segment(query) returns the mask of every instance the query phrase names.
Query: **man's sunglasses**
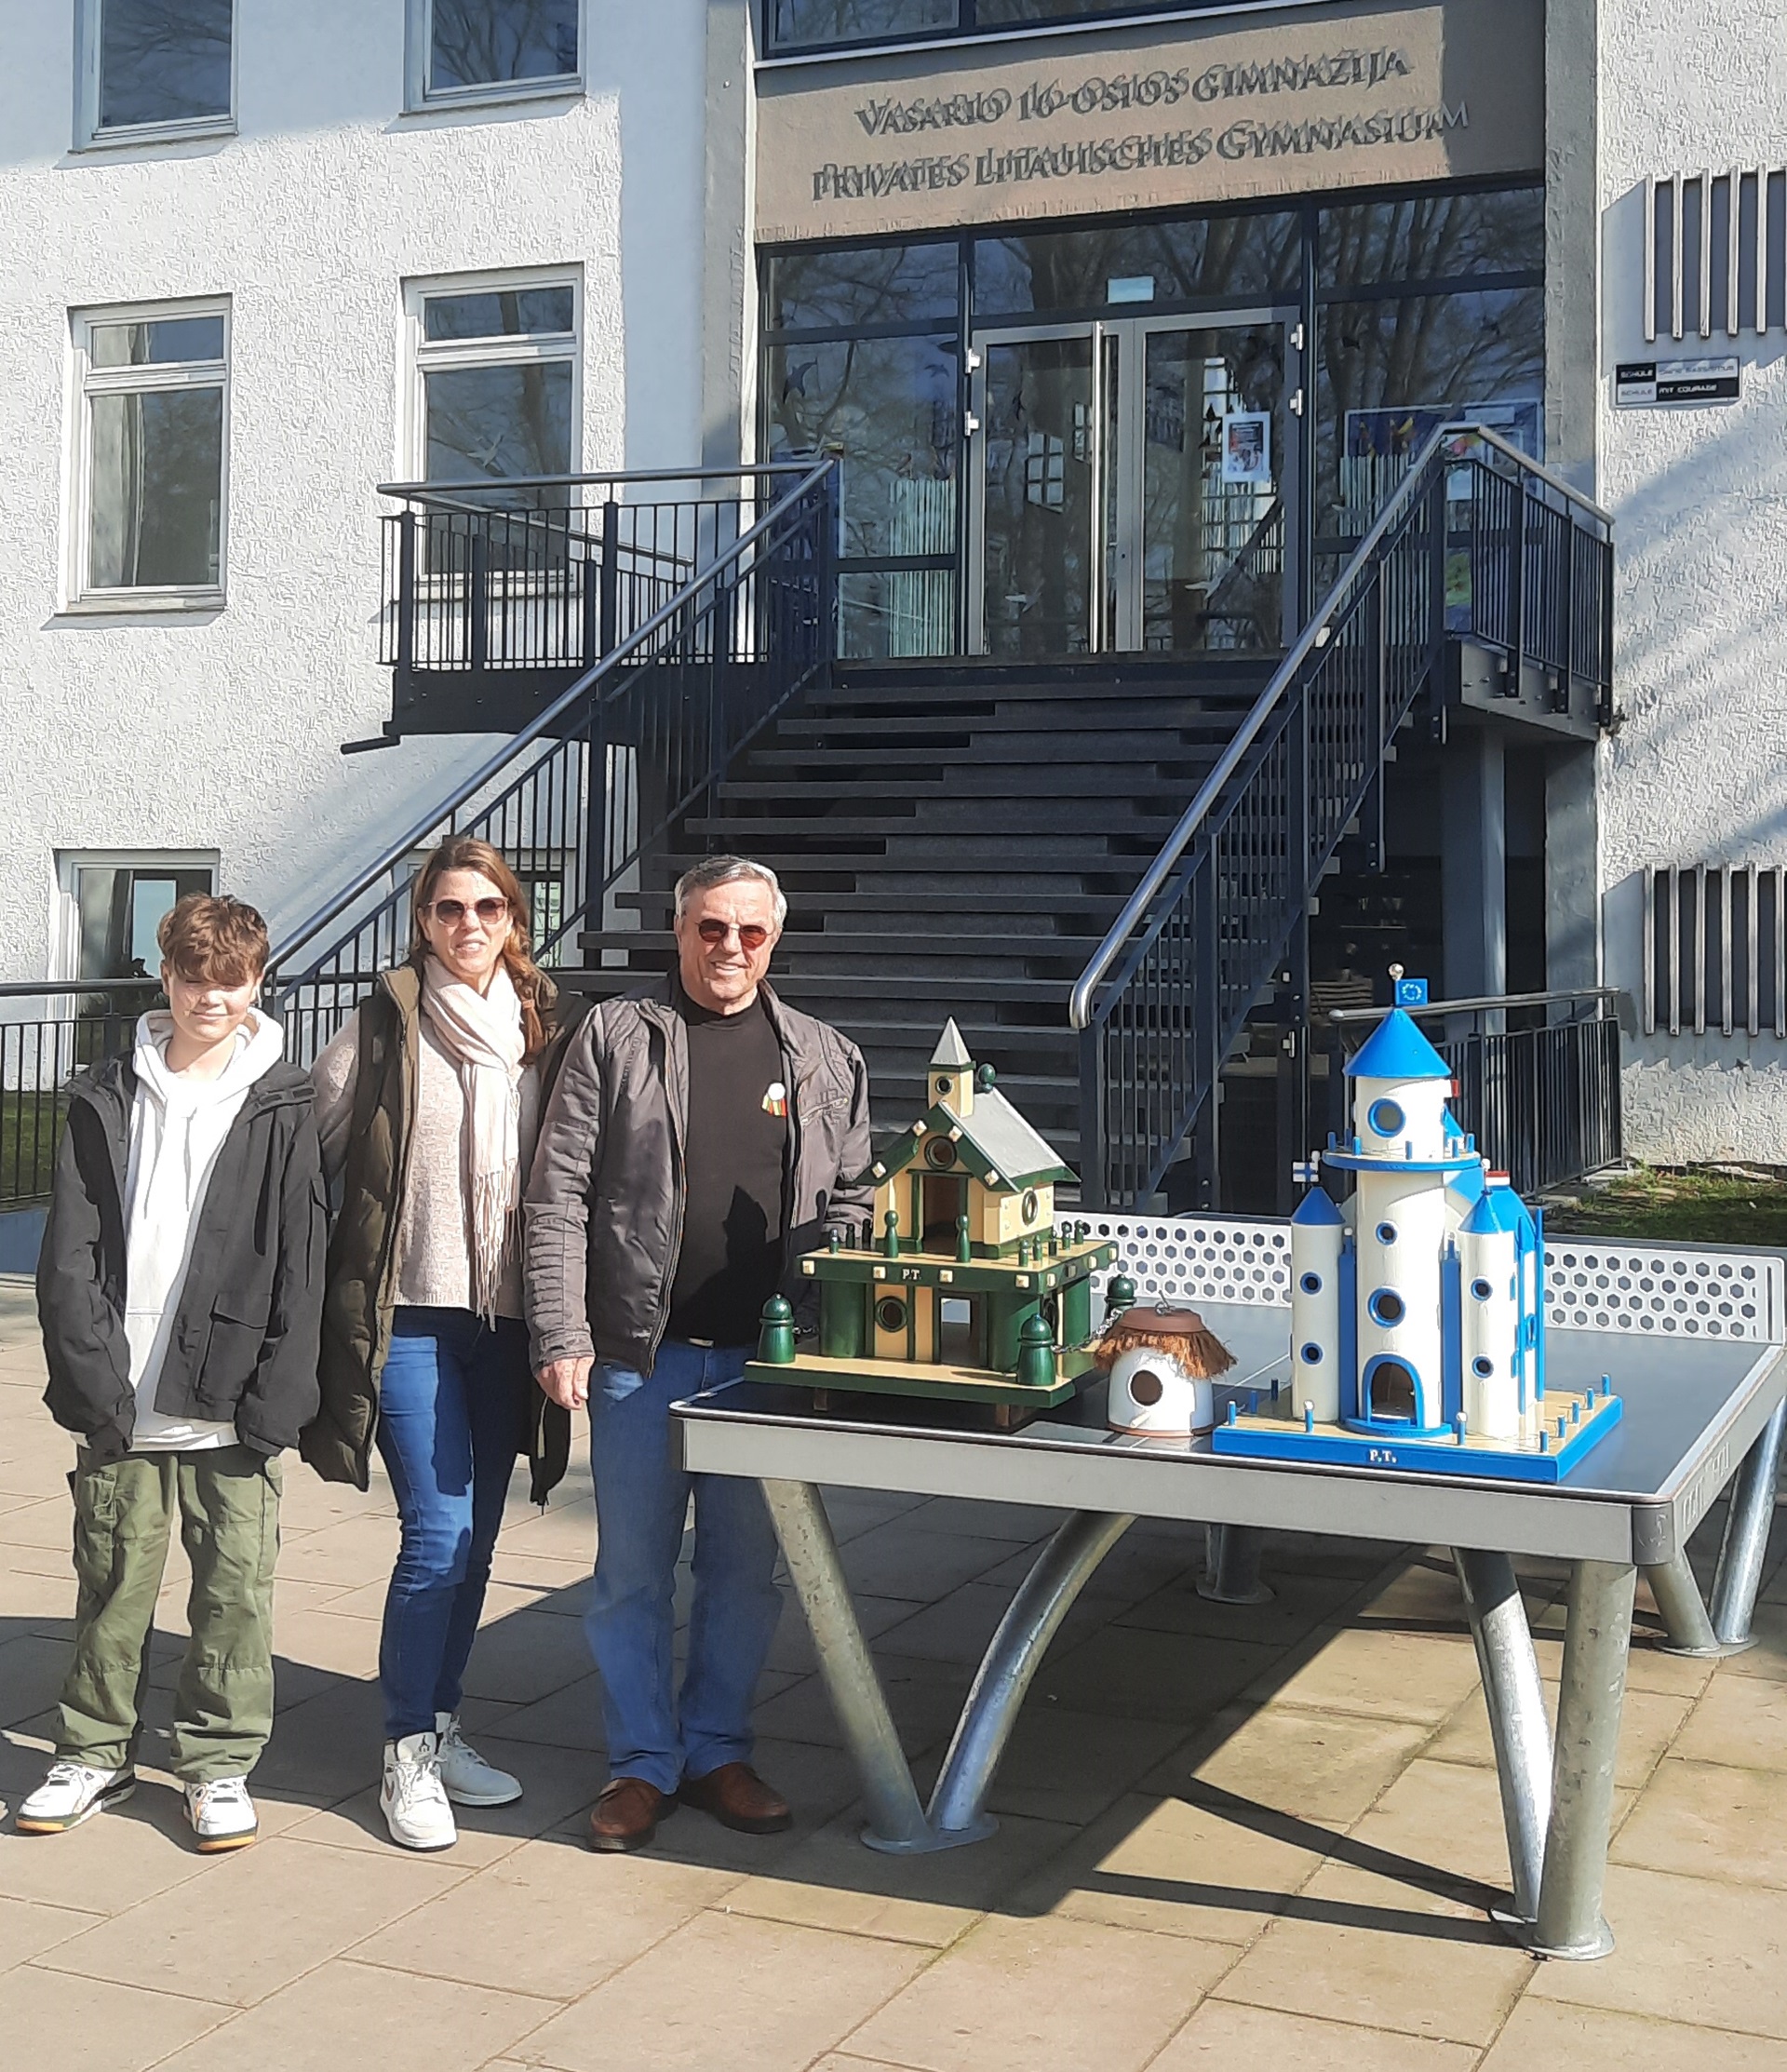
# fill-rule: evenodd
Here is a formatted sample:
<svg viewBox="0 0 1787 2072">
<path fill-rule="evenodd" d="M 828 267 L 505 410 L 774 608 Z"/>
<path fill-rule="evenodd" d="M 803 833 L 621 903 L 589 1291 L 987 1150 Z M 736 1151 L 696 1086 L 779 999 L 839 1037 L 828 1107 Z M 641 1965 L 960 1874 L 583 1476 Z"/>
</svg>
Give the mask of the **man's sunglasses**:
<svg viewBox="0 0 1787 2072">
<path fill-rule="evenodd" d="M 697 923 L 697 932 L 703 943 L 711 947 L 718 947 L 725 941 L 729 934 L 735 932 L 741 948 L 747 952 L 759 951 L 770 939 L 771 932 L 767 926 L 755 923 L 739 924 L 734 931 L 733 924 L 716 919 L 705 919 Z"/>
<path fill-rule="evenodd" d="M 431 910 L 438 922 L 447 927 L 456 926 L 466 918 L 468 910 L 486 927 L 493 926 L 502 920 L 508 910 L 508 901 L 503 896 L 486 896 L 478 899 L 468 908 L 467 903 L 455 898 L 443 898 L 433 902 Z"/>
</svg>

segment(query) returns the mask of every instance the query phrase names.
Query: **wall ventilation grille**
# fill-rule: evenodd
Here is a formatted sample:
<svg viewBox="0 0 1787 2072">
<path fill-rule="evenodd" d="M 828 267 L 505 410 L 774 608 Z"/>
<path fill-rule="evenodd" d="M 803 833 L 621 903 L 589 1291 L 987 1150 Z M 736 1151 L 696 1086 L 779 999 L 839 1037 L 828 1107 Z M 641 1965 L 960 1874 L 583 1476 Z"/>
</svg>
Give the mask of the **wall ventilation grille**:
<svg viewBox="0 0 1787 2072">
<path fill-rule="evenodd" d="M 1646 868 L 1645 1033 L 1787 1036 L 1787 871 L 1780 867 L 1703 865 Z"/>
<path fill-rule="evenodd" d="M 1731 169 L 1646 180 L 1648 234 L 1646 245 L 1646 339 L 1736 338 L 1745 333 L 1764 334 L 1787 328 L 1787 169 Z"/>
</svg>

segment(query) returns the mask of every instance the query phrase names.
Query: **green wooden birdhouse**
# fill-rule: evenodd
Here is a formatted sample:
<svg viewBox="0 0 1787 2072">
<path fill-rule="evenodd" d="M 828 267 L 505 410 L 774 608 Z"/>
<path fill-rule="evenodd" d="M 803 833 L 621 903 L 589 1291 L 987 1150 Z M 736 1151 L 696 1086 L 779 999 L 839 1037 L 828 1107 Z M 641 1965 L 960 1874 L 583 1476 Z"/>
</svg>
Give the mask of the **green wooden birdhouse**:
<svg viewBox="0 0 1787 2072">
<path fill-rule="evenodd" d="M 819 1285 L 818 1341 L 791 1344 L 785 1317 L 765 1315 L 758 1358 L 746 1371 L 758 1380 L 811 1385 L 820 1395 L 850 1391 L 984 1403 L 1002 1426 L 1067 1399 L 1093 1373 L 1092 1277 L 1117 1258 L 1114 1244 L 1091 1242 L 1087 1224 L 1056 1230 L 1054 1188 L 1076 1176 L 997 1088 L 991 1066 L 975 1066 L 953 1019 L 947 1024 L 928 1070 L 929 1109 L 860 1177 L 875 1187 L 875 1216 L 855 1240 L 801 1258 L 800 1272 Z"/>
</svg>

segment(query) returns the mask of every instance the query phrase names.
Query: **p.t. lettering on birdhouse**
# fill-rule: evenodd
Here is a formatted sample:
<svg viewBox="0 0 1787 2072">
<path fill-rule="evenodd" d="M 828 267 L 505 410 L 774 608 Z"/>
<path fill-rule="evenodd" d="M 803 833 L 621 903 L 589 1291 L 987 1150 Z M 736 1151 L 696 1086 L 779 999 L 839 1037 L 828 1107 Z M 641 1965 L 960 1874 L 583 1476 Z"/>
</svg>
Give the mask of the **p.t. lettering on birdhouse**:
<svg viewBox="0 0 1787 2072">
<path fill-rule="evenodd" d="M 928 1070 L 929 1108 L 862 1176 L 876 1191 L 869 1230 L 801 1258 L 799 1274 L 818 1286 L 818 1342 L 796 1343 L 786 1315 L 766 1305 L 752 1380 L 809 1386 L 822 1396 L 852 1392 L 986 1405 L 1001 1429 L 1065 1401 L 1099 1370 L 1093 1347 L 1093 1276 L 1117 1259 L 1113 1243 L 1093 1241 L 1086 1223 L 1057 1231 L 1053 1191 L 1075 1176 L 997 1088 L 992 1066 L 975 1064 L 952 1019 L 947 1022 Z"/>
</svg>

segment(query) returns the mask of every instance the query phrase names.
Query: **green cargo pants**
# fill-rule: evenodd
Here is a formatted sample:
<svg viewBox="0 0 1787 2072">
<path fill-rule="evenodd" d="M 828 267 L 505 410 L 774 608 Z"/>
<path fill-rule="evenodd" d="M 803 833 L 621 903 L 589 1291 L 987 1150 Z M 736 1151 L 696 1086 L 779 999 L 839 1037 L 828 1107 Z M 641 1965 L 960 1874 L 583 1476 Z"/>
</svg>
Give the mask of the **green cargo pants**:
<svg viewBox="0 0 1787 2072">
<path fill-rule="evenodd" d="M 278 1462 L 239 1445 L 208 1451 L 139 1453 L 107 1465 L 93 1465 L 84 1451 L 69 1479 L 74 1500 L 74 1559 L 78 1583 L 74 1659 L 60 1695 L 58 1756 L 98 1769 L 120 1769 L 135 1760 L 149 1671 L 148 1647 L 175 1511 L 193 1573 L 188 1609 L 191 1636 L 177 1684 L 169 1766 L 183 1783 L 249 1774 L 271 1734 L 273 1716 L 272 1616 L 281 1473 Z"/>
</svg>

